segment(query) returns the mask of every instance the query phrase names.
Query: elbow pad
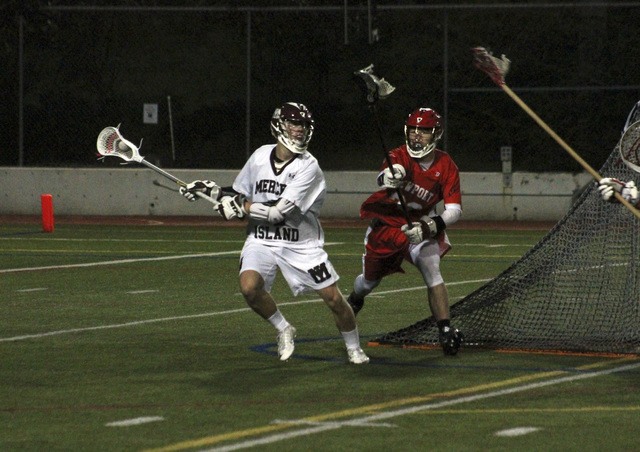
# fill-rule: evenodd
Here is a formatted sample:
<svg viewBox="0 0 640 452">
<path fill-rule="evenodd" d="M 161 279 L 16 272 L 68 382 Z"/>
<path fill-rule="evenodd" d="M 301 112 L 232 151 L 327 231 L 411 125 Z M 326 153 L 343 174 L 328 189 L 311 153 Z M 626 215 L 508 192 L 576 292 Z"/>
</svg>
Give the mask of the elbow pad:
<svg viewBox="0 0 640 452">
<path fill-rule="evenodd" d="M 296 205 L 281 197 L 275 205 L 271 206 L 261 203 L 252 203 L 249 210 L 249 214 L 251 218 L 266 221 L 272 224 L 278 224 L 285 220 L 286 215 L 292 211 L 295 206 Z"/>
<path fill-rule="evenodd" d="M 444 210 L 441 215 L 442 219 L 447 226 L 451 225 L 455 223 L 461 218 L 462 212 L 460 204 L 446 204 Z"/>
</svg>

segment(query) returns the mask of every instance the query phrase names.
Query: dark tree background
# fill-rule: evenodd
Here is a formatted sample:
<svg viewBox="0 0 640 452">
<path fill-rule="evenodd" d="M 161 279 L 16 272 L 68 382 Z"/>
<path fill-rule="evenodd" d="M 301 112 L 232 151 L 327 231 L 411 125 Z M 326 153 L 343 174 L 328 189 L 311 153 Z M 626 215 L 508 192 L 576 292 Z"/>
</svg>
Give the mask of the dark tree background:
<svg viewBox="0 0 640 452">
<path fill-rule="evenodd" d="M 398 89 L 378 106 L 388 147 L 403 143 L 403 123 L 408 113 L 421 105 L 437 109 L 445 118 L 446 134 L 440 145 L 454 157 L 462 171 L 501 171 L 500 146 L 513 146 L 515 171 L 582 171 L 581 167 L 505 94 L 473 66 L 470 48 L 481 45 L 513 60 L 506 83 L 592 166 L 599 169 L 617 142 L 628 111 L 640 97 L 640 76 L 634 65 L 640 49 L 640 6 L 619 2 L 521 2 L 490 3 L 475 1 L 431 3 L 419 1 L 371 2 L 345 1 L 153 1 L 75 2 L 26 0 L 6 2 L 0 9 L 1 90 L 0 166 L 95 166 L 95 140 L 102 127 L 120 124 L 124 135 L 135 142 L 144 137 L 141 154 L 166 167 L 241 168 L 249 151 L 271 141 L 268 124 L 273 109 L 286 101 L 304 102 L 316 116 L 316 132 L 310 148 L 325 170 L 374 170 L 382 162 L 381 143 L 373 117 L 351 73 L 374 62 L 377 72 Z M 158 124 L 143 124 L 144 103 L 158 104 Z M 23 113 L 22 156 L 20 149 L 20 107 Z M 118 165 L 106 159 L 101 165 Z"/>
</svg>

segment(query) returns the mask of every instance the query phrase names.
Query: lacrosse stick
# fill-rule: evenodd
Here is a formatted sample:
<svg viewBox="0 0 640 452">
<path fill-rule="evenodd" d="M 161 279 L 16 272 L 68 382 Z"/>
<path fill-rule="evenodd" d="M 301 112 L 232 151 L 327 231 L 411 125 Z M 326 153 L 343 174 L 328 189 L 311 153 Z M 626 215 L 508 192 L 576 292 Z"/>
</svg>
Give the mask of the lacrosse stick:
<svg viewBox="0 0 640 452">
<path fill-rule="evenodd" d="M 640 120 L 640 101 L 638 101 L 634 106 L 630 112 L 625 123 L 624 130 L 623 128 L 623 133 L 633 124 L 639 120 Z"/>
<path fill-rule="evenodd" d="M 509 87 L 505 82 L 505 78 L 510 66 L 510 61 L 504 54 L 500 58 L 496 58 L 483 47 L 476 47 L 471 49 L 474 55 L 474 63 L 475 67 L 484 72 L 507 94 L 546 132 L 566 151 L 597 181 L 601 180 L 602 176 L 595 170 L 574 150 L 560 137 L 529 107 Z M 615 195 L 616 199 L 626 206 L 636 217 L 640 218 L 640 212 L 630 203 L 623 198 L 620 193 L 616 192 Z"/>
<path fill-rule="evenodd" d="M 186 183 L 169 173 L 144 159 L 139 153 L 139 148 L 121 135 L 118 127 L 106 127 L 100 133 L 97 139 L 97 150 L 100 155 L 99 160 L 109 156 L 119 157 L 127 163 L 132 162 L 136 162 L 144 165 L 171 180 L 181 187 L 187 187 Z M 214 204 L 214 208 L 218 207 L 219 202 L 215 199 L 199 191 L 194 192 L 200 197 Z"/>
<path fill-rule="evenodd" d="M 383 130 L 377 108 L 377 101 L 388 97 L 395 89 L 392 85 L 383 78 L 379 78 L 373 73 L 374 65 L 372 64 L 362 69 L 354 72 L 358 80 L 364 82 L 362 85 L 365 91 L 367 100 L 374 116 L 379 136 L 382 146 L 382 150 L 389 169 L 392 175 L 395 176 L 395 172 L 387 148 L 384 138 Z M 407 223 L 411 226 L 411 222 L 405 200 L 400 188 L 395 188 L 400 204 Z"/>
<path fill-rule="evenodd" d="M 152 180 L 153 185 L 164 188 L 171 191 L 178 192 L 180 190 L 174 187 L 163 184 L 159 181 L 154 179 L 153 182 Z"/>
</svg>

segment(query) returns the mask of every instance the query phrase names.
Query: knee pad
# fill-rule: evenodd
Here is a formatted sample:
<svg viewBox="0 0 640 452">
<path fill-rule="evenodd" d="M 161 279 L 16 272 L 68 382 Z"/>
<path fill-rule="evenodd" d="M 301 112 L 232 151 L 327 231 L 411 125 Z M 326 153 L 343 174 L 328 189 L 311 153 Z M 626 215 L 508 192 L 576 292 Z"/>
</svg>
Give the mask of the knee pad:
<svg viewBox="0 0 640 452">
<path fill-rule="evenodd" d="M 380 284 L 380 280 L 374 281 L 370 281 L 365 279 L 362 274 L 355 279 L 354 286 L 354 291 L 361 296 L 365 296 L 367 295 Z"/>
<path fill-rule="evenodd" d="M 444 283 L 444 281 L 440 269 L 440 256 L 437 254 L 420 253 L 416 259 L 415 264 L 421 273 L 426 284 L 430 288 Z"/>
</svg>

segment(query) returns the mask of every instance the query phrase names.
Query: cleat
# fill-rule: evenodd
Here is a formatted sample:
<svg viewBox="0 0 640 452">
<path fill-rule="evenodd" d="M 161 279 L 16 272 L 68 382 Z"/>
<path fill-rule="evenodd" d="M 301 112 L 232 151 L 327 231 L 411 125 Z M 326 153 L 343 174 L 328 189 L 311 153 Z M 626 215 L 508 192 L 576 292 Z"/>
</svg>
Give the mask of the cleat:
<svg viewBox="0 0 640 452">
<path fill-rule="evenodd" d="M 277 337 L 278 345 L 278 354 L 281 361 L 286 361 L 293 354 L 295 347 L 294 343 L 294 339 L 296 335 L 296 329 L 292 325 L 288 325 L 284 330 L 279 333 Z"/>
<path fill-rule="evenodd" d="M 358 313 L 362 308 L 364 304 L 364 297 L 359 297 L 354 293 L 356 292 L 352 292 L 347 299 L 347 302 L 351 307 L 355 315 L 359 314 Z"/>
<path fill-rule="evenodd" d="M 369 358 L 360 347 L 352 349 L 347 349 L 348 357 L 350 363 L 355 364 L 364 364 L 369 362 Z"/>
<path fill-rule="evenodd" d="M 439 336 L 439 341 L 443 349 L 444 354 L 452 356 L 456 355 L 464 339 L 463 334 L 457 329 L 448 327 L 444 327 Z"/>
</svg>

